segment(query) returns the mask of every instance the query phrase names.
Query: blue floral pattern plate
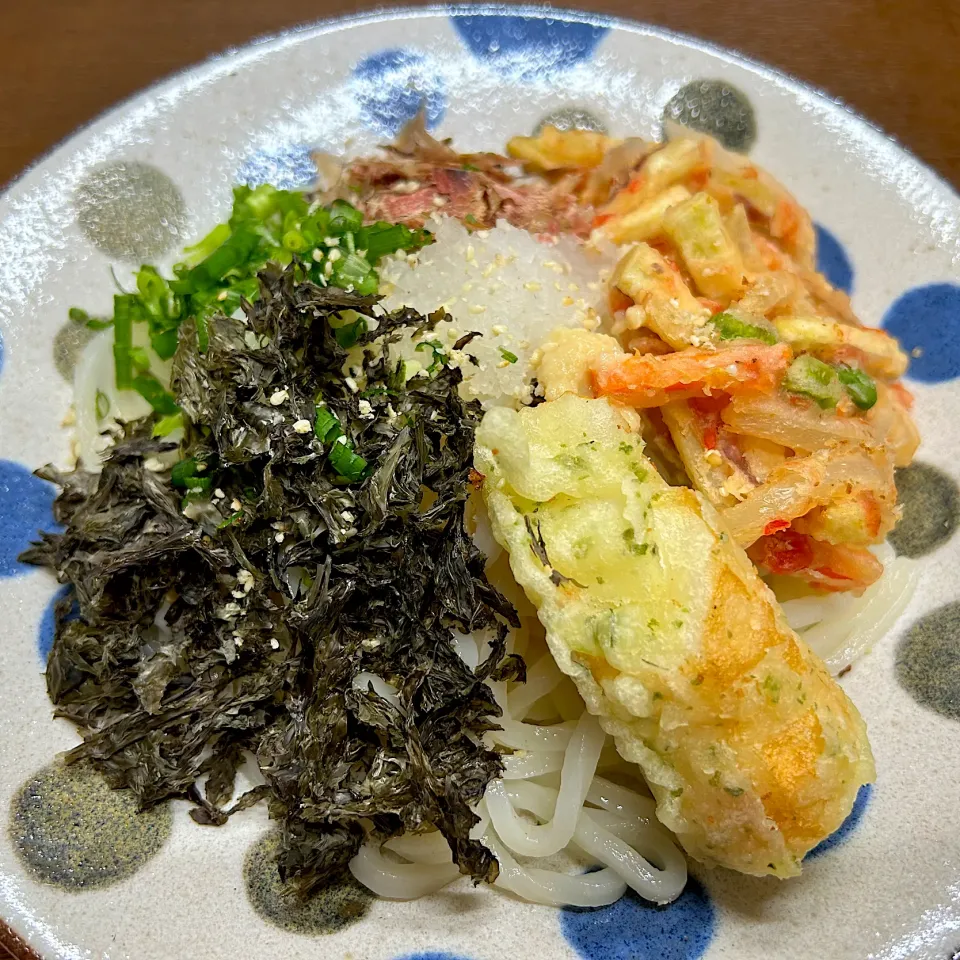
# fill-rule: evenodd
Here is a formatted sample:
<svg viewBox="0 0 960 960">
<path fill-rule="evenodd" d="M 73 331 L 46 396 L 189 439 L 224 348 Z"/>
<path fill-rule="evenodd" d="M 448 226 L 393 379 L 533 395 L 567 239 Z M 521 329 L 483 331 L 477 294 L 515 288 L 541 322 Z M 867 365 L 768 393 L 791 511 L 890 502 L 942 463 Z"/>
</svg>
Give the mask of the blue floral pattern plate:
<svg viewBox="0 0 960 960">
<path fill-rule="evenodd" d="M 114 109 L 42 160 L 0 197 L 0 621 L 3 625 L 0 763 L 0 914 L 18 953 L 53 958 L 109 957 L 350 958 L 357 960 L 491 960 L 520 957 L 625 960 L 720 958 L 950 958 L 960 947 L 960 566 L 960 460 L 960 201 L 950 188 L 890 140 L 837 103 L 783 76 L 717 49 L 638 25 L 542 8 L 455 7 L 393 12 L 321 24 L 250 45 L 179 75 Z M 675 903 L 659 909 L 630 896 L 603 910 L 553 910 L 459 882 L 436 896 L 408 904 L 381 900 L 348 882 L 301 906 L 285 897 L 269 864 L 275 839 L 263 808 L 250 809 L 219 829 L 196 826 L 178 802 L 139 817 L 125 793 L 108 791 L 99 779 L 55 762 L 77 739 L 69 725 L 52 719 L 42 676 L 58 589 L 47 575 L 17 563 L 17 556 L 40 527 L 50 528 L 53 489 L 30 473 L 35 465 L 69 459 L 69 380 L 85 331 L 66 319 L 69 305 L 106 310 L 113 292 L 111 268 L 123 282 L 143 260 L 171 264 L 179 248 L 224 216 L 233 182 L 301 185 L 312 179 L 311 150 L 361 152 L 392 136 L 423 102 L 430 129 L 466 150 L 499 148 L 510 134 L 531 132 L 546 120 L 653 138 L 667 117 L 713 134 L 734 150 L 746 151 L 788 185 L 818 222 L 821 268 L 835 284 L 851 292 L 859 315 L 897 335 L 914 356 L 908 376 L 924 441 L 918 461 L 897 476 L 906 514 L 893 539 L 897 550 L 922 564 L 919 590 L 893 630 L 842 680 L 868 721 L 878 766 L 878 784 L 863 791 L 845 827 L 815 850 L 799 880 L 755 879 L 693 865 L 689 887 Z"/>
</svg>

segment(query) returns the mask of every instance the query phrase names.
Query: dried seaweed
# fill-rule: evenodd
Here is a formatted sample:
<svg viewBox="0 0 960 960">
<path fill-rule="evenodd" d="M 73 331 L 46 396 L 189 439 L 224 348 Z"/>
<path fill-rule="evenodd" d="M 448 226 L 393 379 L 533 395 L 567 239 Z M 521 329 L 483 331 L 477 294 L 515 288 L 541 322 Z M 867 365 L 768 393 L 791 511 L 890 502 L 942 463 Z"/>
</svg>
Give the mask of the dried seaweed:
<svg viewBox="0 0 960 960">
<path fill-rule="evenodd" d="M 61 486 L 54 513 L 64 532 L 45 534 L 24 559 L 50 567 L 73 591 L 58 605 L 56 635 L 45 676 L 56 714 L 74 721 L 84 738 L 68 759 L 91 758 L 113 784 L 131 789 L 145 808 L 172 796 L 192 799 L 194 820 L 212 825 L 265 796 L 281 828 L 280 872 L 309 894 L 342 870 L 367 836 L 381 839 L 434 826 L 443 832 L 462 871 L 479 880 L 493 880 L 498 866 L 488 850 L 468 835 L 477 820 L 471 810 L 502 763 L 481 741 L 501 713 L 484 679 L 523 679 L 523 660 L 504 656 L 506 625 L 518 622 L 510 603 L 486 581 L 483 557 L 463 528 L 474 433 L 481 410 L 458 395 L 459 371 L 444 367 L 431 379 L 405 381 L 402 365 L 391 358 L 390 342 L 401 327 L 431 328 L 443 315 L 424 317 L 408 309 L 385 315 L 371 298 L 298 280 L 297 264 L 262 272 L 260 299 L 244 306 L 245 320 L 218 315 L 207 322 L 203 352 L 191 321 L 184 324 L 174 362 L 173 391 L 185 415 L 186 432 L 180 447 L 152 436 L 155 416 L 128 425 L 100 475 L 38 471 Z M 347 482 L 330 461 L 331 446 L 312 427 L 321 409 L 336 415 L 346 445 L 367 465 L 359 482 Z M 491 656 L 473 672 L 457 657 L 450 630 L 491 632 Z M 238 767 L 252 752 L 266 781 L 228 808 Z M 364 672 L 395 686 L 398 698 L 384 698 L 356 678 Z M 181 481 L 177 488 L 161 461 L 179 456 Z"/>
</svg>

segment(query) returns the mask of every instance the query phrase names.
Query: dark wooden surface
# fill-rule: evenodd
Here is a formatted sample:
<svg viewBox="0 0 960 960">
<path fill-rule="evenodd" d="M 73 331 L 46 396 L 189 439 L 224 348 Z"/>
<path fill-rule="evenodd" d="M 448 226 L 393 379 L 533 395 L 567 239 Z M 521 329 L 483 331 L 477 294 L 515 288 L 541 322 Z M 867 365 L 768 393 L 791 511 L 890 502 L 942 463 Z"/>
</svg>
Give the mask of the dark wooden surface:
<svg viewBox="0 0 960 960">
<path fill-rule="evenodd" d="M 960 187 L 960 0 L 613 0 L 573 0 L 572 5 L 654 23 L 736 49 L 805 80 L 852 105 Z M 161 77 L 226 48 L 294 24 L 376 7 L 368 0 L 344 6 L 330 0 L 98 0 L 2 0 L 0 8 L 0 185 L 78 127 L 121 99 Z"/>
<path fill-rule="evenodd" d="M 728 46 L 794 75 L 840 98 L 904 144 L 960 188 L 960 0 L 636 0 L 580 0 L 570 5 L 652 23 Z M 0 19 L 0 185 L 8 181 L 63 138 L 113 104 L 162 77 L 224 49 L 292 25 L 378 6 L 366 0 L 345 7 L 328 0 L 99 0 L 1 0 Z"/>
</svg>

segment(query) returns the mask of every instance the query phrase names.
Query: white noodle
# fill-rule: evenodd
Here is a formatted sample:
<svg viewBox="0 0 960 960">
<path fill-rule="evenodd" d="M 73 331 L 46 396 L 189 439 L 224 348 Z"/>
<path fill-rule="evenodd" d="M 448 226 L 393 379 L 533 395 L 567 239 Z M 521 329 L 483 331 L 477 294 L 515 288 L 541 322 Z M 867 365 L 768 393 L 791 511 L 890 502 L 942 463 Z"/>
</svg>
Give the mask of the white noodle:
<svg viewBox="0 0 960 960">
<path fill-rule="evenodd" d="M 536 752 L 509 755 L 504 758 L 503 780 L 526 779 L 540 777 L 545 774 L 560 771 L 563 764 L 564 754 L 558 751 L 542 752 Z"/>
<path fill-rule="evenodd" d="M 434 864 L 451 862 L 451 853 L 450 848 L 446 840 L 438 830 L 424 834 L 407 834 L 387 841 L 384 846 L 392 852 L 397 854 L 412 863 L 421 863 Z"/>
<path fill-rule="evenodd" d="M 445 863 L 398 863 L 388 860 L 375 844 L 368 843 L 363 846 L 359 852 L 350 862 L 349 867 L 355 878 L 380 897 L 401 900 L 411 900 L 436 892 L 459 877 L 460 872 L 450 859 Z"/>
<path fill-rule="evenodd" d="M 527 672 L 526 682 L 507 695 L 511 716 L 525 716 L 531 707 L 543 697 L 552 692 L 563 681 L 563 676 L 551 654 L 547 651 Z"/>
<path fill-rule="evenodd" d="M 584 712 L 565 754 L 561 775 L 561 785 L 554 810 L 546 823 L 538 825 L 527 823 L 520 818 L 508 798 L 503 781 L 492 781 L 488 788 L 486 797 L 492 823 L 499 837 L 519 854 L 542 857 L 551 856 L 567 846 L 574 834 L 578 814 L 582 807 L 594 775 L 605 736 L 595 717 Z"/>
<path fill-rule="evenodd" d="M 366 691 L 371 688 L 377 695 L 386 700 L 400 712 L 406 713 L 399 698 L 397 689 L 377 675 L 366 672 L 360 672 L 353 679 L 352 685 L 355 690 Z"/>
<path fill-rule="evenodd" d="M 500 866 L 500 873 L 494 884 L 532 902 L 555 906 L 599 907 L 615 902 L 626 892 L 627 885 L 613 870 L 608 868 L 591 874 L 571 875 L 541 868 L 520 866 L 497 836 L 488 832 L 483 839 L 484 844 L 496 855 Z"/>
<path fill-rule="evenodd" d="M 500 721 L 503 729 L 489 734 L 495 742 L 514 749 L 521 749 L 529 751 L 543 750 L 552 751 L 565 751 L 576 725 L 573 721 L 544 727 L 512 721 L 505 718 Z"/>
<path fill-rule="evenodd" d="M 904 557 L 896 557 L 893 547 L 886 543 L 874 548 L 874 552 L 884 565 L 884 572 L 880 579 L 865 590 L 860 598 L 847 594 L 803 597 L 782 602 L 782 608 L 790 624 L 835 674 L 866 652 L 887 632 L 905 608 L 915 590 L 918 574 L 917 563 Z"/>
<path fill-rule="evenodd" d="M 628 788 L 614 783 L 596 775 L 587 794 L 587 802 L 593 805 L 626 818 L 633 818 L 639 823 L 658 823 L 655 812 L 656 808 L 655 802 L 651 797 L 643 796 Z"/>
<path fill-rule="evenodd" d="M 472 669 L 476 669 L 480 661 L 480 654 L 477 642 L 473 636 L 460 633 L 454 630 L 452 634 L 453 645 L 461 659 Z"/>
</svg>

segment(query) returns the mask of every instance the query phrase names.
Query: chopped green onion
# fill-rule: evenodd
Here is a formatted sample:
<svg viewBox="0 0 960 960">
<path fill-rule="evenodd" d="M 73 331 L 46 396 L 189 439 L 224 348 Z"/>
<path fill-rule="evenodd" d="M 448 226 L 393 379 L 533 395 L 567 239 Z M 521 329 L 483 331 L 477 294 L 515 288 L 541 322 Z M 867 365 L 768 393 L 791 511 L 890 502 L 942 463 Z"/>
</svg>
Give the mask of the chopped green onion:
<svg viewBox="0 0 960 960">
<path fill-rule="evenodd" d="M 236 511 L 219 523 L 217 524 L 216 529 L 219 531 L 227 528 L 231 526 L 243 517 L 243 511 Z"/>
<path fill-rule="evenodd" d="M 356 232 L 361 228 L 363 219 L 362 213 L 350 204 L 342 200 L 335 200 L 330 208 L 330 218 L 328 228 L 332 234 L 341 235 L 350 232 Z"/>
<path fill-rule="evenodd" d="M 876 404 L 878 396 L 875 381 L 868 375 L 862 371 L 844 364 L 838 364 L 836 368 L 838 378 L 855 405 L 862 410 L 868 410 Z"/>
<path fill-rule="evenodd" d="M 190 484 L 190 480 L 197 475 L 197 469 L 200 461 L 192 457 L 181 460 L 174 464 L 171 470 L 171 484 L 176 487 L 183 488 L 187 488 Z"/>
<path fill-rule="evenodd" d="M 176 351 L 179 337 L 178 328 L 174 328 L 160 332 L 151 334 L 150 338 L 151 346 L 159 358 L 165 360 L 170 359 Z"/>
<path fill-rule="evenodd" d="M 362 479 L 367 468 L 367 461 L 353 452 L 348 443 L 342 442 L 338 439 L 332 443 L 328 454 L 328 458 L 331 464 L 338 473 L 347 480 L 353 482 Z"/>
<path fill-rule="evenodd" d="M 430 364 L 427 368 L 427 373 L 433 373 L 443 365 L 446 356 L 441 342 L 437 340 L 419 342 L 415 348 L 415 352 L 430 350 L 432 354 L 432 359 Z"/>
<path fill-rule="evenodd" d="M 154 376 L 148 373 L 139 375 L 133 379 L 132 386 L 151 406 L 155 412 L 163 416 L 169 416 L 179 413 L 180 409 L 174 398 Z"/>
<path fill-rule="evenodd" d="M 101 391 L 97 389 L 95 401 L 95 412 L 98 421 L 102 421 L 108 414 L 110 410 L 111 404 L 108 396 Z"/>
<path fill-rule="evenodd" d="M 147 351 L 142 347 L 130 347 L 128 352 L 134 369 L 138 374 L 147 373 L 150 367 L 150 360 Z"/>
<path fill-rule="evenodd" d="M 221 223 L 215 227 L 200 241 L 196 244 L 185 248 L 184 252 L 188 263 L 194 265 L 207 257 L 225 242 L 231 233 L 230 226 L 226 223 Z"/>
<path fill-rule="evenodd" d="M 428 231 L 382 222 L 364 226 L 361 211 L 341 199 L 329 206 L 312 208 L 304 193 L 262 185 L 256 188 L 236 187 L 230 221 L 216 226 L 202 240 L 184 251 L 184 261 L 173 267 L 172 279 L 165 279 L 154 266 L 145 265 L 136 273 L 136 293 L 121 292 L 115 299 L 113 320 L 95 319 L 79 308 L 72 308 L 70 318 L 98 330 L 114 324 L 114 357 L 117 388 L 132 389 L 134 378 L 150 369 L 142 348 L 134 349 L 132 324 L 145 322 L 151 350 L 162 360 L 170 360 L 179 345 L 179 327 L 187 318 L 196 320 L 198 348 L 204 353 L 209 344 L 208 319 L 220 311 L 230 316 L 246 301 L 252 303 L 260 296 L 259 273 L 271 260 L 286 265 L 298 256 L 298 276 L 323 284 L 350 288 L 362 295 L 374 295 L 380 286 L 376 265 L 382 257 L 395 251 L 418 249 L 433 240 Z M 352 346 L 365 327 L 356 324 L 337 335 L 343 346 Z M 313 249 L 325 253 L 339 247 L 340 259 L 319 258 L 319 263 L 305 254 Z M 332 275 L 324 273 L 325 262 L 334 264 Z"/>
<path fill-rule="evenodd" d="M 167 416 L 163 417 L 154 424 L 151 435 L 155 438 L 159 438 L 167 436 L 183 426 L 183 415 L 181 411 Z"/>
<path fill-rule="evenodd" d="M 409 228 L 401 224 L 390 224 L 382 221 L 362 228 L 355 232 L 356 249 L 366 250 L 369 262 L 375 265 L 382 257 L 400 250 L 417 250 L 432 241 L 432 236 L 425 230 Z"/>
<path fill-rule="evenodd" d="M 342 435 L 342 430 L 339 418 L 322 403 L 317 406 L 314 428 L 315 435 L 321 442 L 330 443 L 337 437 Z"/>
<path fill-rule="evenodd" d="M 212 478 L 203 476 L 193 476 L 189 478 L 188 494 L 202 494 L 208 492 L 212 486 Z"/>
<path fill-rule="evenodd" d="M 842 388 L 836 373 L 832 367 L 809 354 L 804 354 L 793 360 L 784 377 L 783 384 L 785 390 L 808 397 L 824 409 L 835 407 L 842 395 Z"/>
<path fill-rule="evenodd" d="M 350 323 L 334 328 L 334 336 L 339 346 L 347 349 L 355 345 L 360 336 L 365 332 L 367 327 L 366 320 L 359 315 L 358 318 Z"/>
<path fill-rule="evenodd" d="M 132 295 L 115 295 L 114 300 L 114 343 L 113 348 L 115 367 L 115 381 L 118 389 L 131 389 L 133 380 L 133 366 L 130 354 L 130 350 L 132 346 L 132 328 L 133 320 L 130 302 Z"/>
<path fill-rule="evenodd" d="M 505 361 L 511 364 L 518 362 L 518 356 L 510 351 L 500 346 L 499 350 L 501 355 Z"/>
<path fill-rule="evenodd" d="M 283 235 L 282 244 L 284 248 L 294 253 L 301 253 L 305 251 L 309 245 L 303 234 L 297 230 L 289 230 Z"/>
<path fill-rule="evenodd" d="M 187 281 L 192 291 L 202 289 L 223 279 L 229 271 L 238 268 L 247 261 L 260 242 L 260 236 L 249 227 L 240 227 L 218 248 L 204 260 L 191 270 L 187 276 Z"/>
<path fill-rule="evenodd" d="M 753 339 L 772 345 L 778 343 L 778 337 L 773 327 L 746 321 L 729 312 L 723 311 L 711 316 L 710 321 L 716 328 L 721 340 L 742 339 Z"/>
</svg>

